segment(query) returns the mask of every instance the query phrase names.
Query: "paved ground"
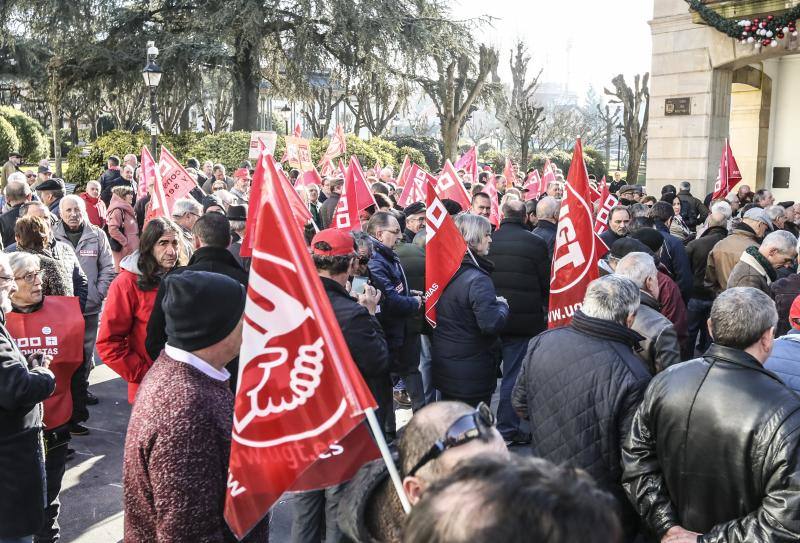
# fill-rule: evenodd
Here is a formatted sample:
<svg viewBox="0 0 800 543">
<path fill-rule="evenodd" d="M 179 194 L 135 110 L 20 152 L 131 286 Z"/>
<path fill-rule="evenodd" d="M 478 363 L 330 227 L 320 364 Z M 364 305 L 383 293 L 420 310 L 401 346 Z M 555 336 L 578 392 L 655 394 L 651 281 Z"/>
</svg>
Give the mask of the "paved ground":
<svg viewBox="0 0 800 543">
<path fill-rule="evenodd" d="M 91 431 L 90 435 L 82 437 L 73 437 L 71 445 L 77 452 L 68 463 L 61 494 L 62 509 L 59 518 L 64 543 L 110 543 L 121 542 L 123 538 L 122 490 L 121 481 L 124 438 L 130 413 L 130 406 L 127 401 L 127 387 L 125 382 L 106 366 L 100 365 L 94 369 L 90 376 L 91 391 L 101 400 L 99 405 L 90 407 L 91 417 L 87 424 Z M 280 543 L 290 541 L 291 499 L 287 498 L 279 502 L 273 509 L 273 518 L 270 529 L 271 541 Z M 407 421 L 410 414 L 409 410 L 396 412 L 401 424 Z"/>
</svg>

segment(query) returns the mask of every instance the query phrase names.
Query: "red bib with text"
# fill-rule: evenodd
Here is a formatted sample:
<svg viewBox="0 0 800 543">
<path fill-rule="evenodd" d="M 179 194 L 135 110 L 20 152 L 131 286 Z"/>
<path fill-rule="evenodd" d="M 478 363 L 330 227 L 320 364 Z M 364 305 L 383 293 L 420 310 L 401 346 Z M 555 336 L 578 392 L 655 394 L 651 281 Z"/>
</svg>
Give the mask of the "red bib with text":
<svg viewBox="0 0 800 543">
<path fill-rule="evenodd" d="M 44 401 L 44 423 L 47 428 L 54 429 L 68 422 L 72 414 L 71 377 L 83 362 L 84 353 L 83 348 L 85 323 L 76 297 L 46 296 L 41 309 L 31 313 L 23 313 L 11 312 L 6 315 L 6 327 L 24 355 L 40 352 L 54 357 L 49 367 L 56 377 L 56 387 L 54 393 Z"/>
</svg>

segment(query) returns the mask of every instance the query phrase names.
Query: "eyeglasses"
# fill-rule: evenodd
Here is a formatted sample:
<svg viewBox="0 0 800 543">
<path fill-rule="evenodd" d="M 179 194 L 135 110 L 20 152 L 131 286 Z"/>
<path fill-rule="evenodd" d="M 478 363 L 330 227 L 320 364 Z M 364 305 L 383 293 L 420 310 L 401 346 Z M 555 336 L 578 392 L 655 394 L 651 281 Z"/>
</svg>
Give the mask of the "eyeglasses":
<svg viewBox="0 0 800 543">
<path fill-rule="evenodd" d="M 37 277 L 40 281 L 43 276 L 42 270 L 35 270 L 37 271 L 32 271 L 25 274 L 21 276 L 15 276 L 14 279 L 17 280 L 23 280 L 29 284 L 33 284 Z"/>
<path fill-rule="evenodd" d="M 29 174 L 26 174 L 26 178 L 35 178 L 36 176 L 36 174 L 31 173 L 27 173 Z"/>
<path fill-rule="evenodd" d="M 473 413 L 462 416 L 452 423 L 445 433 L 444 438 L 436 441 L 426 454 L 422 456 L 415 466 L 409 471 L 408 476 L 412 476 L 420 469 L 428 463 L 436 459 L 449 449 L 465 444 L 475 439 L 480 439 L 487 442 L 491 439 L 491 430 L 495 425 L 496 419 L 490 407 L 481 401 Z"/>
</svg>

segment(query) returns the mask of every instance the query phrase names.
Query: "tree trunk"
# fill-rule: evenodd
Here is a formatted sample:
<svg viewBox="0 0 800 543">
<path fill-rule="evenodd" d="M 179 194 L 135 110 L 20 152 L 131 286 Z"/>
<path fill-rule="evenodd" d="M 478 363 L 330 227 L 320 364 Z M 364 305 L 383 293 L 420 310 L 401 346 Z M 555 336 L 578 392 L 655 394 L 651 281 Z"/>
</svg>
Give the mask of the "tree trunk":
<svg viewBox="0 0 800 543">
<path fill-rule="evenodd" d="M 521 155 L 520 170 L 527 170 L 528 158 L 530 144 L 528 139 L 524 139 L 521 143 Z"/>
<path fill-rule="evenodd" d="M 641 159 L 644 153 L 645 145 L 629 146 L 629 157 L 628 161 L 626 179 L 629 184 L 636 184 L 638 179 L 638 173 L 640 166 Z"/>
<path fill-rule="evenodd" d="M 441 131 L 444 148 L 443 157 L 446 159 L 450 159 L 453 163 L 457 160 L 459 128 L 459 123 L 454 119 L 450 119 L 446 121 L 443 120 L 441 124 Z"/>
<path fill-rule="evenodd" d="M 78 119 L 77 115 L 71 115 L 69 120 L 70 132 L 70 136 L 71 142 L 73 146 L 77 146 L 79 142 Z"/>
<path fill-rule="evenodd" d="M 240 42 L 236 50 L 237 51 L 233 64 L 234 99 L 233 112 L 233 130 L 243 130 L 250 131 L 258 129 L 258 96 L 260 80 L 260 73 L 257 52 L 251 43 Z"/>
<path fill-rule="evenodd" d="M 190 106 L 188 103 L 184 108 L 181 115 L 179 123 L 179 129 L 180 133 L 184 133 L 190 131 Z"/>
<path fill-rule="evenodd" d="M 55 163 L 55 176 L 61 178 L 62 176 L 62 166 L 60 128 L 59 120 L 61 117 L 59 110 L 59 104 L 57 100 L 51 99 L 49 102 L 49 106 L 51 118 L 51 127 L 53 143 L 53 156 Z"/>
</svg>

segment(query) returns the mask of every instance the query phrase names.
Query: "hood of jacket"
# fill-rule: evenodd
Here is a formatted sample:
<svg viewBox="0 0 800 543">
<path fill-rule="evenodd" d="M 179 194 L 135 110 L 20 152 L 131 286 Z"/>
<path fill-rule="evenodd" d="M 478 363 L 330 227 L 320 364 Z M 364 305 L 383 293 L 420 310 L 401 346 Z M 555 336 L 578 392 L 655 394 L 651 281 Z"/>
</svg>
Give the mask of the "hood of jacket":
<svg viewBox="0 0 800 543">
<path fill-rule="evenodd" d="M 339 504 L 338 521 L 342 532 L 353 541 L 364 543 L 387 543 L 399 540 L 404 514 L 390 480 L 387 468 L 382 460 L 378 459 L 364 465 L 346 487 Z"/>
<path fill-rule="evenodd" d="M 130 272 L 136 275 L 142 275 L 138 265 L 139 251 L 137 250 L 123 258 L 120 263 L 120 268 Z"/>
<path fill-rule="evenodd" d="M 127 201 L 121 198 L 115 194 L 113 194 L 107 210 L 108 214 L 117 209 L 121 209 L 125 212 L 132 215 L 134 213 L 133 208 Z"/>
<path fill-rule="evenodd" d="M 728 232 L 727 228 L 723 226 L 713 226 L 715 227 L 710 227 L 703 232 L 700 236 L 700 238 L 709 236 L 714 235 L 722 235 L 723 237 L 727 236 Z"/>
</svg>

